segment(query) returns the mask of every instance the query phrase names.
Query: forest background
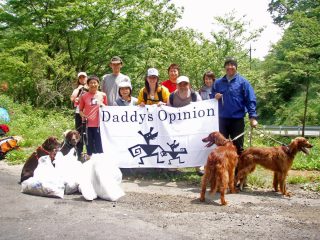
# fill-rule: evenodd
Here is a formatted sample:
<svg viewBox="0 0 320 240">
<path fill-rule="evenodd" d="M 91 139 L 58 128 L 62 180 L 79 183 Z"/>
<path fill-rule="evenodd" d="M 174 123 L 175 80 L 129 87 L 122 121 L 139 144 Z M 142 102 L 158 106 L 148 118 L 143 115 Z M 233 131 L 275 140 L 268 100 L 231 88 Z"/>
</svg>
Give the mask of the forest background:
<svg viewBox="0 0 320 240">
<path fill-rule="evenodd" d="M 239 72 L 249 79 L 255 90 L 258 100 L 259 122 L 266 124 L 302 125 L 304 121 L 308 125 L 317 125 L 320 120 L 319 92 L 320 88 L 319 76 L 320 36 L 319 22 L 320 18 L 320 2 L 310 0 L 270 0 L 269 11 L 275 23 L 284 28 L 283 37 L 274 45 L 264 60 L 252 59 L 245 44 L 258 39 L 263 29 L 251 29 L 245 18 L 236 18 L 232 12 L 224 17 L 216 17 L 214 22 L 220 26 L 218 31 L 212 30 L 212 40 L 207 39 L 199 32 L 185 28 L 174 28 L 183 10 L 166 0 L 89 0 L 85 1 L 37 0 L 28 1 L 16 0 L 1 1 L 0 14 L 0 83 L 8 82 L 9 88 L 6 94 L 12 97 L 15 102 L 27 102 L 36 107 L 56 108 L 71 107 L 69 97 L 76 80 L 76 72 L 85 71 L 100 77 L 109 71 L 108 62 L 112 56 L 119 55 L 125 62 L 122 71 L 132 79 L 134 95 L 144 86 L 144 75 L 148 67 L 155 67 L 160 70 L 161 80 L 167 79 L 167 68 L 172 62 L 181 65 L 181 74 L 189 76 L 195 89 L 199 89 L 203 83 L 202 76 L 205 71 L 212 70 L 219 76 L 223 75 L 223 62 L 226 56 L 234 56 L 239 60 Z"/>
<path fill-rule="evenodd" d="M 203 83 L 202 77 L 204 72 L 212 69 L 218 78 L 224 74 L 223 63 L 226 56 L 235 56 L 238 60 L 239 72 L 249 80 L 256 92 L 259 118 L 259 124 L 287 125 L 292 126 L 318 126 L 320 121 L 320 36 L 320 2 L 311 0 L 270 0 L 268 11 L 276 24 L 283 28 L 282 38 L 272 46 L 269 53 L 264 60 L 252 58 L 246 44 L 258 40 L 264 28 L 252 29 L 245 16 L 238 18 L 233 11 L 223 17 L 212 17 L 215 24 L 211 32 L 212 38 L 208 39 L 202 34 L 192 29 L 175 27 L 184 10 L 177 7 L 167 0 L 68 0 L 0 0 L 0 106 L 8 109 L 11 115 L 11 134 L 21 135 L 24 139 L 22 143 L 23 151 L 12 151 L 6 156 L 10 163 L 23 163 L 29 154 L 50 135 L 61 136 L 64 130 L 73 128 L 73 108 L 69 98 L 75 85 L 77 72 L 82 71 L 102 77 L 106 73 L 110 73 L 109 59 L 116 54 L 124 60 L 123 72 L 131 78 L 133 85 L 133 95 L 137 95 L 140 88 L 144 86 L 144 79 L 147 67 L 159 68 L 161 81 L 167 79 L 167 68 L 172 62 L 181 65 L 181 75 L 189 76 L 194 89 L 199 89 Z M 311 140 L 315 146 L 308 156 L 299 155 L 293 165 L 294 169 L 320 170 L 319 137 Z M 274 142 L 254 136 L 253 145 L 274 145 Z M 276 138 L 288 144 L 289 138 Z M 315 188 L 320 191 L 319 177 Z"/>
</svg>

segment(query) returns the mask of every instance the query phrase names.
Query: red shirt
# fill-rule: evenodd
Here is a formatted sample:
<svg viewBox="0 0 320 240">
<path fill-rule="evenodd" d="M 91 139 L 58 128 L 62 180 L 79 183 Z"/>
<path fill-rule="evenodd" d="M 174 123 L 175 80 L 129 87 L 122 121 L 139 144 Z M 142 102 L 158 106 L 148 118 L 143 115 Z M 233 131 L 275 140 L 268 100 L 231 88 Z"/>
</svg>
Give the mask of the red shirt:
<svg viewBox="0 0 320 240">
<path fill-rule="evenodd" d="M 90 127 L 99 127 L 99 108 L 102 104 L 107 105 L 107 98 L 105 93 L 98 91 L 94 94 L 88 92 L 82 95 L 80 99 L 79 109 L 87 116 L 87 121 L 88 119 L 87 126 Z"/>
<path fill-rule="evenodd" d="M 174 92 L 176 90 L 177 86 L 177 85 L 176 83 L 172 83 L 169 79 L 161 83 L 161 85 L 167 87 L 170 93 Z"/>
</svg>

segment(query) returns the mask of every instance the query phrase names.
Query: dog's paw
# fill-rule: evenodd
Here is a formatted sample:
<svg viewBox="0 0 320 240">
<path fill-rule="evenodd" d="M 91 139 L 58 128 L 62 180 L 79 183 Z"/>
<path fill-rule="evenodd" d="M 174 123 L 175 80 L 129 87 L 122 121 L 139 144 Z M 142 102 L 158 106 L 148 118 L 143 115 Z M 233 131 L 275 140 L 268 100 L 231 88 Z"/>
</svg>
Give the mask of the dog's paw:
<svg viewBox="0 0 320 240">
<path fill-rule="evenodd" d="M 227 201 L 221 201 L 221 206 L 226 206 L 227 205 Z"/>
<path fill-rule="evenodd" d="M 294 196 L 292 195 L 294 194 L 290 192 L 286 192 L 284 195 L 288 197 Z"/>
<path fill-rule="evenodd" d="M 205 198 L 203 197 L 201 197 L 199 198 L 200 202 L 205 202 Z"/>
<path fill-rule="evenodd" d="M 230 189 L 230 194 L 240 193 L 239 192 L 239 190 L 237 189 L 232 189 L 231 191 Z"/>
</svg>

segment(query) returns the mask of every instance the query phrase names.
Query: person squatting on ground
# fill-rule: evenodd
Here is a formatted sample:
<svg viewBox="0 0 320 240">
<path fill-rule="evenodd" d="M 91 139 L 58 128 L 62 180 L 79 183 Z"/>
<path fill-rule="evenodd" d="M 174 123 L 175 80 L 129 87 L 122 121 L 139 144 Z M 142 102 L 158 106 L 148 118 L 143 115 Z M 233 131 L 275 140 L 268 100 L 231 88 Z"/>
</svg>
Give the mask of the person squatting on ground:
<svg viewBox="0 0 320 240">
<path fill-rule="evenodd" d="M 86 146 L 87 150 L 87 153 L 89 157 L 94 153 L 103 153 L 102 143 L 101 140 L 100 131 L 99 124 L 100 126 L 99 115 L 99 107 L 107 104 L 107 98 L 105 93 L 98 91 L 99 85 L 99 78 L 96 76 L 90 76 L 87 81 L 89 88 L 88 92 L 81 96 L 80 101 L 79 110 L 80 108 L 80 114 L 83 120 L 86 120 L 87 138 L 87 142 Z"/>
<path fill-rule="evenodd" d="M 111 58 L 109 65 L 112 70 L 112 74 L 107 74 L 102 77 L 102 81 L 101 85 L 102 87 L 102 91 L 107 94 L 106 95 L 108 100 L 108 105 L 112 107 L 113 104 L 119 96 L 118 94 L 119 90 L 118 84 L 123 81 L 129 81 L 130 83 L 130 78 L 120 72 L 123 65 L 123 62 L 121 58 L 117 56 L 115 56 Z"/>
<path fill-rule="evenodd" d="M 228 56 L 225 61 L 224 66 L 226 73 L 223 77 L 215 81 L 212 91 L 219 104 L 219 131 L 223 134 L 225 138 L 230 138 L 232 139 L 244 132 L 245 126 L 244 118 L 247 112 L 248 113 L 251 127 L 256 127 L 258 123 L 256 119 L 257 118 L 256 107 L 256 99 L 254 91 L 247 79 L 246 79 L 237 72 L 237 59 Z M 239 156 L 243 150 L 244 136 L 241 136 L 233 142 L 236 145 Z"/>
<path fill-rule="evenodd" d="M 119 96 L 113 104 L 115 106 L 132 106 L 137 105 L 137 103 L 138 99 L 132 96 L 132 86 L 130 82 L 131 81 L 123 81 L 118 84 L 119 89 L 118 96 L 119 94 Z"/>
<path fill-rule="evenodd" d="M 202 100 L 199 94 L 196 92 L 191 88 L 189 78 L 185 76 L 179 76 L 177 79 L 177 89 L 173 92 L 170 94 L 169 99 L 167 103 L 168 106 L 177 107 L 175 108 L 182 107 L 183 107 L 193 102 L 201 101 Z M 199 175 L 203 175 L 203 170 L 197 167 L 197 171 Z M 172 168 L 174 169 L 169 169 L 169 171 L 177 171 L 177 169 Z"/>
<path fill-rule="evenodd" d="M 71 102 L 73 102 L 75 109 L 75 129 L 80 133 L 81 137 L 76 147 L 77 148 L 77 152 L 78 160 L 80 160 L 82 155 L 83 149 L 83 145 L 82 128 L 83 130 L 82 123 L 82 119 L 80 115 L 79 104 L 79 100 L 82 95 L 88 91 L 87 80 L 87 76 L 86 72 L 79 72 L 78 74 L 77 87 L 78 88 L 74 89 L 70 97 Z"/>
<path fill-rule="evenodd" d="M 159 86 L 159 73 L 157 69 L 153 68 L 148 68 L 147 73 L 145 80 L 145 87 L 142 88 L 139 93 L 137 106 L 138 105 L 143 106 L 147 105 L 151 105 L 155 104 L 160 105 L 165 105 L 168 100 L 170 94 L 167 88 L 163 86 Z"/>
<path fill-rule="evenodd" d="M 204 85 L 200 88 L 199 93 L 202 99 L 203 100 L 207 100 L 213 98 L 212 93 L 212 87 L 215 81 L 215 75 L 212 71 L 208 71 L 204 73 L 203 78 L 203 83 Z"/>
<path fill-rule="evenodd" d="M 170 93 L 171 93 L 175 91 L 177 87 L 177 78 L 178 78 L 180 73 L 180 69 L 178 65 L 173 63 L 169 66 L 168 71 L 169 79 L 165 81 L 162 82 L 161 85 L 167 87 Z"/>
</svg>

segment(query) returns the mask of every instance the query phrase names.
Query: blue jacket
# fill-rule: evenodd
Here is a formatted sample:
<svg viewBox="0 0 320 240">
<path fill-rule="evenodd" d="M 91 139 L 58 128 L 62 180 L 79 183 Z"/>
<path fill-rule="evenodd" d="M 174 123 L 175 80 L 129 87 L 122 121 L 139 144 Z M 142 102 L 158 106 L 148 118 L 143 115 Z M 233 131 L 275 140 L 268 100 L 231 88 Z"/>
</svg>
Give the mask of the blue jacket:
<svg viewBox="0 0 320 240">
<path fill-rule="evenodd" d="M 248 81 L 244 77 L 237 73 L 229 83 L 225 76 L 215 81 L 212 91 L 214 97 L 217 92 L 223 94 L 223 97 L 219 101 L 219 117 L 224 118 L 243 118 L 248 111 L 249 118 L 257 118 L 256 107 L 256 99 L 253 88 Z"/>
</svg>

